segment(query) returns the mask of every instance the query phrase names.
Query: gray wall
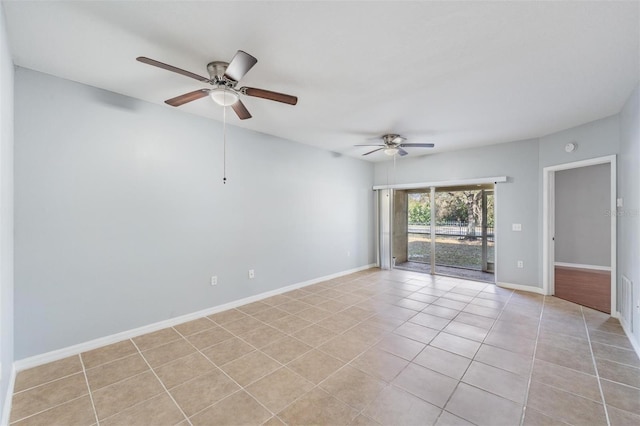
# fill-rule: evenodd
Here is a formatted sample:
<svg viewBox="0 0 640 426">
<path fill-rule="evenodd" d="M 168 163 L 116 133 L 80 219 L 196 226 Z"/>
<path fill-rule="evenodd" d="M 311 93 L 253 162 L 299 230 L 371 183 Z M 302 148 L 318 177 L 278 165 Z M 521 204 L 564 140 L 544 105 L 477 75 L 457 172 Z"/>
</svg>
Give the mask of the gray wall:
<svg viewBox="0 0 640 426">
<path fill-rule="evenodd" d="M 610 194 L 611 168 L 610 163 L 559 171 L 555 173 L 555 262 L 570 263 L 597 266 L 611 266 L 611 205 Z"/>
<path fill-rule="evenodd" d="M 395 175 L 392 161 L 377 163 L 375 170 L 375 185 L 447 181 L 498 176 L 509 176 L 508 182 L 496 185 L 497 226 L 496 231 L 497 244 L 496 277 L 499 282 L 541 287 L 538 280 L 539 256 L 537 241 L 539 231 L 537 202 L 538 198 L 538 140 L 529 140 L 460 151 L 429 155 L 417 157 L 406 157 L 397 161 Z M 522 232 L 511 231 L 511 223 L 522 223 Z M 517 269 L 517 260 L 524 261 L 524 268 Z M 387 171 L 392 176 L 397 176 L 393 182 L 387 180 Z"/>
<path fill-rule="evenodd" d="M 634 91 L 626 103 L 620 115 L 620 156 L 618 166 L 618 196 L 624 200 L 624 206 L 618 210 L 618 245 L 617 249 L 619 282 L 621 282 L 620 276 L 624 275 L 632 281 L 636 301 L 640 299 L 640 168 L 640 85 Z M 633 314 L 634 336 L 636 347 L 640 347 L 640 310 L 636 307 Z"/>
<path fill-rule="evenodd" d="M 0 420 L 2 416 L 2 410 L 9 384 L 9 380 L 13 364 L 13 259 L 13 134 L 14 70 L 7 39 L 3 8 L 0 4 L 0 336 Z"/>
<path fill-rule="evenodd" d="M 239 128 L 228 127 L 228 184 L 222 185 L 222 129 L 220 123 L 20 68 L 16 70 L 15 173 L 16 218 L 15 245 L 15 356 L 20 359 L 221 304 L 288 285 L 374 263 L 373 164 Z M 218 275 L 218 286 L 209 285 L 210 275 Z M 248 280 L 247 269 L 255 269 L 256 279 Z"/>
</svg>

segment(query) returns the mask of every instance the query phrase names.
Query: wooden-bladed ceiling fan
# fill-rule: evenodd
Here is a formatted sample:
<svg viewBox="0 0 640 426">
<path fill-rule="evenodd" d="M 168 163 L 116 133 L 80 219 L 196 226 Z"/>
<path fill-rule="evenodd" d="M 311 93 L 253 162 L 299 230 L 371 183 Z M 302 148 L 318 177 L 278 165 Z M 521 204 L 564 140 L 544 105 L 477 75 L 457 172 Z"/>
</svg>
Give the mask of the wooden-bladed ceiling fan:
<svg viewBox="0 0 640 426">
<path fill-rule="evenodd" d="M 212 88 L 199 89 L 164 101 L 169 105 L 177 107 L 204 97 L 208 95 L 218 104 L 222 106 L 230 106 L 241 120 L 247 119 L 252 117 L 247 109 L 240 99 L 240 95 L 244 95 L 266 99 L 296 106 L 298 98 L 294 96 L 257 88 L 247 87 L 236 88 L 239 81 L 257 62 L 257 58 L 239 49 L 230 62 L 214 61 L 206 65 L 210 78 L 205 77 L 146 57 L 135 58 L 140 62 L 180 74 L 211 85 Z"/>
<path fill-rule="evenodd" d="M 402 148 L 408 147 L 427 148 L 432 148 L 436 145 L 432 143 L 404 143 L 405 138 L 397 134 L 385 134 L 380 137 L 384 144 L 368 144 L 354 145 L 357 146 L 379 147 L 362 155 L 365 156 L 384 149 L 384 153 L 390 156 L 397 154 L 404 156 L 408 154 L 408 152 Z"/>
</svg>

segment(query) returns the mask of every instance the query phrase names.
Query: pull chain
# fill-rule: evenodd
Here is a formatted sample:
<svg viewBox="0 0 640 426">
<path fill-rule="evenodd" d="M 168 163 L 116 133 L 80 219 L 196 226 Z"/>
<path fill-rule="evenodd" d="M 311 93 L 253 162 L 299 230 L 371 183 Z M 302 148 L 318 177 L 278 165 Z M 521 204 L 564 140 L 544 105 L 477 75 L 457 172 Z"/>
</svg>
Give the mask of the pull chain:
<svg viewBox="0 0 640 426">
<path fill-rule="evenodd" d="M 226 106 L 224 106 L 223 109 L 223 184 L 226 184 L 227 179 L 226 176 Z"/>
</svg>

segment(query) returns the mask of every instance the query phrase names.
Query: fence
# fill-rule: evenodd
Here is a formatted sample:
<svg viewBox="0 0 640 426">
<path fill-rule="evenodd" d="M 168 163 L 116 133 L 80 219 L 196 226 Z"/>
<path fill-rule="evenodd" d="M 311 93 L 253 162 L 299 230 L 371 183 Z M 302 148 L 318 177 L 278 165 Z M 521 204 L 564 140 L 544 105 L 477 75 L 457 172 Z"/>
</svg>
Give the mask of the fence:
<svg viewBox="0 0 640 426">
<path fill-rule="evenodd" d="M 438 235 L 457 236 L 461 238 L 464 238 L 468 236 L 469 227 L 467 222 L 457 222 L 449 221 L 447 222 L 441 222 L 436 224 L 435 229 L 435 234 Z M 431 228 L 430 224 L 412 223 L 408 223 L 408 233 L 419 234 L 431 234 Z M 494 240 L 494 226 L 487 226 L 487 240 L 493 242 Z M 482 226 L 475 226 L 475 237 L 482 237 Z"/>
</svg>

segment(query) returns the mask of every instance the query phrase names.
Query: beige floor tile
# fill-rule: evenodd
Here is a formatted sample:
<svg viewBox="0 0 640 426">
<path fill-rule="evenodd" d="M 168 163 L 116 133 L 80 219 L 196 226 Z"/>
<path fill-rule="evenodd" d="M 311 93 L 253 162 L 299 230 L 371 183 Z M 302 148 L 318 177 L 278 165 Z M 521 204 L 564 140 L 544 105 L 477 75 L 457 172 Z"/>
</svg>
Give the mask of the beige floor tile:
<svg viewBox="0 0 640 426">
<path fill-rule="evenodd" d="M 359 320 L 353 318 L 343 314 L 339 312 L 317 323 L 320 326 L 336 333 L 341 333 L 345 331 L 359 323 Z"/>
<path fill-rule="evenodd" d="M 435 426 L 471 426 L 474 424 L 465 420 L 446 411 L 443 411 L 437 421 Z"/>
<path fill-rule="evenodd" d="M 276 306 L 283 303 L 291 301 L 293 299 L 283 294 L 279 294 L 279 295 L 272 296 L 268 298 L 261 300 L 261 302 L 265 303 L 271 306 Z"/>
<path fill-rule="evenodd" d="M 420 365 L 436 372 L 440 373 L 458 380 L 460 380 L 471 363 L 471 359 L 431 346 L 427 346 L 421 353 L 417 355 L 413 361 L 413 363 Z"/>
<path fill-rule="evenodd" d="M 394 330 L 393 333 L 419 342 L 424 344 L 428 344 L 438 334 L 438 331 L 430 328 L 426 327 L 410 322 L 407 322 L 402 325 Z"/>
<path fill-rule="evenodd" d="M 163 388 L 152 372 L 146 372 L 98 390 L 92 393 L 93 399 L 98 417 L 101 420 L 116 414 L 143 401 L 151 398 L 163 392 Z"/>
<path fill-rule="evenodd" d="M 499 332 L 492 330 L 484 341 L 484 343 L 514 352 L 527 356 L 532 356 L 537 342 L 534 340 L 524 338 L 520 336 L 507 333 Z"/>
<path fill-rule="evenodd" d="M 246 343 L 239 338 L 233 337 L 222 342 L 201 350 L 204 355 L 217 365 L 221 366 L 227 363 L 235 360 L 255 350 L 252 346 Z"/>
<path fill-rule="evenodd" d="M 204 425 L 261 425 L 272 416 L 272 415 L 253 398 L 245 392 L 241 390 L 197 414 L 190 418 L 191 423 L 195 426 Z"/>
<path fill-rule="evenodd" d="M 138 352 L 136 348 L 130 340 L 126 340 L 106 346 L 82 353 L 81 355 L 85 368 L 92 368 L 102 364 L 116 360 Z"/>
<path fill-rule="evenodd" d="M 486 337 L 488 333 L 486 329 L 478 327 L 468 324 L 457 321 L 454 318 L 443 330 L 444 332 L 462 337 L 480 342 L 482 342 Z"/>
<path fill-rule="evenodd" d="M 143 372 L 149 370 L 149 367 L 142 357 L 137 353 L 121 359 L 86 370 L 86 375 L 92 392 L 101 388 L 138 374 Z"/>
<path fill-rule="evenodd" d="M 636 415 L 640 415 L 640 389 L 602 379 L 601 384 L 606 404 L 628 412 L 630 412 Z"/>
<path fill-rule="evenodd" d="M 594 342 L 616 346 L 625 349 L 632 350 L 633 348 L 631 344 L 626 336 L 615 333 L 611 333 L 594 330 L 589 330 L 589 333 L 591 341 Z"/>
<path fill-rule="evenodd" d="M 184 336 L 188 336 L 211 328 L 217 325 L 206 317 L 205 317 L 191 321 L 174 326 L 174 329 Z"/>
<path fill-rule="evenodd" d="M 12 403 L 11 422 L 24 418 L 77 398 L 89 393 L 83 373 L 78 373 L 14 394 Z"/>
<path fill-rule="evenodd" d="M 589 341 L 585 339 L 577 338 L 568 335 L 560 334 L 548 331 L 541 331 L 538 340 L 538 344 L 549 345 L 557 348 L 580 353 L 590 354 L 590 348 Z"/>
<path fill-rule="evenodd" d="M 278 305 L 278 309 L 283 310 L 290 314 L 295 314 L 298 312 L 308 309 L 312 307 L 312 305 L 303 302 L 299 300 L 294 300 Z"/>
<path fill-rule="evenodd" d="M 435 406 L 426 402 L 419 398 L 393 386 L 387 386 L 380 394 L 362 413 L 383 425 L 405 426 L 428 425 L 434 424 L 439 415 L 442 410 Z"/>
<path fill-rule="evenodd" d="M 620 410 L 616 408 L 611 406 L 607 406 L 608 414 L 611 426 L 621 426 L 636 425 L 640 424 L 640 416 L 626 411 Z"/>
<path fill-rule="evenodd" d="M 568 368 L 560 366 L 540 360 L 536 360 L 532 374 L 532 380 L 538 382 L 590 399 L 597 402 L 601 402 L 601 397 L 597 377 L 587 374 Z"/>
<path fill-rule="evenodd" d="M 348 425 L 358 414 L 358 412 L 327 393 L 317 388 L 305 394 L 278 414 L 278 415 L 287 425 L 308 425 L 312 424 L 341 425 Z"/>
<path fill-rule="evenodd" d="M 87 395 L 54 407 L 48 410 L 24 419 L 16 423 L 12 423 L 12 425 L 29 426 L 29 425 L 38 426 L 64 426 L 73 425 L 75 426 L 92 425 L 96 423 L 96 419 L 90 397 Z"/>
<path fill-rule="evenodd" d="M 524 404 L 528 383 L 528 378 L 516 375 L 516 374 L 485 364 L 479 362 L 473 361 L 463 377 L 462 381 L 473 386 L 480 388 L 507 399 L 509 399 L 519 404 Z"/>
<path fill-rule="evenodd" d="M 388 332 L 384 330 L 384 329 L 370 323 L 365 320 L 343 333 L 342 335 L 354 340 L 359 340 L 368 343 L 370 346 L 378 342 L 384 337 L 388 335 Z"/>
<path fill-rule="evenodd" d="M 527 407 L 525 411 L 524 418 L 523 426 L 567 426 L 568 424 L 557 419 L 554 419 L 531 408 Z"/>
<path fill-rule="evenodd" d="M 328 354 L 345 362 L 348 362 L 355 358 L 371 346 L 371 343 L 361 340 L 355 339 L 349 336 L 339 335 L 318 347 L 318 349 Z"/>
<path fill-rule="evenodd" d="M 284 337 L 263 348 L 262 351 L 279 362 L 285 364 L 297 358 L 312 349 L 312 347 L 295 338 L 288 336 Z"/>
<path fill-rule="evenodd" d="M 598 369 L 598 373 L 600 377 L 608 380 L 621 383 L 638 388 L 640 388 L 640 368 L 630 366 L 603 359 L 596 359 L 596 364 Z"/>
<path fill-rule="evenodd" d="M 595 375 L 595 371 L 591 354 L 586 352 L 576 352 L 571 350 L 559 348 L 549 344 L 538 343 L 536 350 L 536 360 L 540 359 L 541 360 L 558 365 L 586 373 L 586 374 Z"/>
<path fill-rule="evenodd" d="M 293 332 L 293 337 L 294 337 L 309 345 L 313 347 L 317 347 L 329 340 L 338 334 L 315 324 L 294 333 Z"/>
<path fill-rule="evenodd" d="M 387 382 L 391 381 L 409 364 L 406 360 L 396 356 L 377 348 L 372 348 L 351 362 L 352 366 L 359 369 L 368 374 L 382 379 Z"/>
<path fill-rule="evenodd" d="M 285 423 L 276 416 L 274 416 L 261 425 L 264 426 L 286 426 Z"/>
<path fill-rule="evenodd" d="M 634 351 L 600 343 L 595 342 L 591 342 L 594 355 L 597 359 L 607 359 L 616 362 L 640 368 L 640 359 Z"/>
<path fill-rule="evenodd" d="M 454 318 L 455 321 L 471 325 L 487 330 L 487 331 L 491 329 L 495 322 L 494 319 L 481 316 L 465 312 L 462 312 Z"/>
<path fill-rule="evenodd" d="M 261 348 L 270 344 L 286 336 L 284 333 L 270 326 L 265 325 L 265 326 L 256 329 L 241 335 L 241 338 L 250 344 L 257 348 Z"/>
<path fill-rule="evenodd" d="M 197 350 L 187 341 L 181 338 L 180 340 L 173 341 L 173 342 L 144 351 L 142 354 L 152 368 L 156 368 L 190 354 Z"/>
<path fill-rule="evenodd" d="M 64 377 L 77 373 L 82 371 L 82 366 L 79 355 L 76 355 L 43 365 L 18 372 L 15 381 L 14 388 L 14 392 L 18 392 Z"/>
<path fill-rule="evenodd" d="M 477 298 L 472 299 L 469 303 L 476 305 L 490 308 L 500 310 L 502 310 L 505 305 L 505 303 L 500 301 L 481 298 L 475 297 Z"/>
<path fill-rule="evenodd" d="M 314 307 L 300 311 L 295 314 L 296 316 L 313 323 L 320 321 L 326 318 L 332 314 L 329 311 Z"/>
<path fill-rule="evenodd" d="M 246 318 L 248 315 L 236 309 L 232 309 L 224 311 L 211 315 L 207 317 L 220 325 L 225 325 L 231 322 L 233 322 L 243 318 Z"/>
<path fill-rule="evenodd" d="M 430 305 L 421 312 L 435 316 L 450 320 L 456 317 L 460 312 L 459 310 L 449 308 L 435 305 Z"/>
<path fill-rule="evenodd" d="M 430 342 L 430 345 L 468 358 L 473 358 L 480 346 L 479 342 L 442 332 Z"/>
<path fill-rule="evenodd" d="M 407 366 L 393 381 L 392 384 L 403 389 L 436 406 L 443 408 L 459 381 L 436 372 L 412 363 Z"/>
<path fill-rule="evenodd" d="M 192 416 L 207 407 L 219 401 L 241 388 L 235 383 L 219 370 L 217 369 L 200 376 L 192 380 L 172 389 L 169 391 L 175 400 L 187 416 Z"/>
<path fill-rule="evenodd" d="M 265 376 L 280 367 L 282 365 L 259 351 L 255 351 L 224 365 L 220 367 L 232 378 L 242 386 L 246 386 L 255 381 Z"/>
<path fill-rule="evenodd" d="M 308 380 L 316 384 L 318 384 L 344 365 L 344 362 L 324 353 L 314 349 L 288 364 L 288 367 Z"/>
<path fill-rule="evenodd" d="M 425 348 L 426 344 L 395 334 L 389 334 L 382 339 L 375 347 L 377 348 L 398 356 L 407 360 L 411 360 Z"/>
<path fill-rule="evenodd" d="M 572 394 L 571 394 L 535 381 L 531 383 L 528 397 L 527 406 L 544 414 L 550 417 L 564 421 L 570 424 L 607 424 L 603 404 Z"/>
<path fill-rule="evenodd" d="M 350 366 L 346 366 L 339 370 L 319 385 L 326 392 L 359 411 L 363 409 L 386 387 L 386 383 Z"/>
<path fill-rule="evenodd" d="M 327 311 L 332 313 L 336 313 L 345 309 L 350 305 L 342 302 L 338 300 L 329 300 L 329 301 L 318 304 L 316 307 Z"/>
<path fill-rule="evenodd" d="M 234 336 L 222 327 L 216 326 L 203 331 L 186 337 L 186 338 L 192 345 L 199 349 L 203 349 L 215 345 Z"/>
<path fill-rule="evenodd" d="M 413 300 L 427 304 L 427 305 L 433 303 L 436 299 L 437 301 L 438 297 L 426 294 L 420 293 L 419 290 L 407 296 L 406 300 L 407 299 Z"/>
<path fill-rule="evenodd" d="M 417 314 L 409 320 L 409 323 L 413 323 L 417 324 L 437 330 L 441 330 L 448 325 L 451 320 L 447 318 L 444 318 L 426 313 L 422 312 Z"/>
<path fill-rule="evenodd" d="M 276 320 L 289 315 L 288 313 L 275 307 L 272 307 L 252 315 L 255 318 L 268 324 L 269 324 Z"/>
<path fill-rule="evenodd" d="M 465 312 L 477 315 L 495 319 L 501 314 L 501 310 L 470 304 L 463 309 L 464 313 Z"/>
<path fill-rule="evenodd" d="M 511 401 L 485 391 L 460 382 L 445 408 L 445 410 L 474 424 L 491 426 L 496 425 L 516 425 L 520 422 L 522 411 L 522 406 Z"/>
<path fill-rule="evenodd" d="M 308 327 L 312 325 L 312 322 L 301 318 L 295 315 L 288 315 L 277 320 L 271 322 L 270 325 L 284 333 L 289 334 L 293 334 Z"/>
<path fill-rule="evenodd" d="M 247 387 L 246 390 L 248 392 L 261 403 L 270 410 L 275 413 L 279 412 L 301 395 L 311 390 L 314 386 L 314 384 L 287 368 L 283 367 L 273 372 Z"/>
<path fill-rule="evenodd" d="M 226 323 L 222 325 L 225 329 L 237 336 L 254 330 L 265 325 L 264 323 L 254 318 L 249 316 L 245 316 L 245 317 Z"/>
<path fill-rule="evenodd" d="M 449 298 L 443 297 L 441 297 L 432 303 L 432 305 L 440 306 L 460 311 L 460 310 L 464 309 L 467 305 L 467 303 L 460 301 L 453 300 Z"/>
<path fill-rule="evenodd" d="M 350 424 L 350 426 L 381 426 L 380 423 L 379 423 L 372 419 L 368 417 L 361 414 L 356 417 Z"/>
<path fill-rule="evenodd" d="M 155 332 L 136 337 L 132 339 L 140 351 L 145 351 L 156 347 L 161 346 L 182 338 L 173 328 L 167 328 Z"/>
<path fill-rule="evenodd" d="M 413 310 L 418 312 L 427 307 L 429 303 L 419 301 L 406 297 L 394 302 L 393 304 L 404 308 Z M 427 298 L 427 295 L 420 295 Z"/>
<path fill-rule="evenodd" d="M 482 344 L 475 356 L 474 360 L 517 374 L 524 377 L 529 377 L 531 371 L 533 359 L 504 349 L 489 345 Z"/>
<path fill-rule="evenodd" d="M 158 426 L 165 425 L 170 426 L 175 425 L 186 418 L 173 401 L 165 392 L 157 396 L 132 407 L 113 416 L 101 421 L 100 424 L 106 426 L 120 426 L 151 425 Z"/>
<path fill-rule="evenodd" d="M 164 365 L 156 369 L 155 372 L 167 389 L 180 385 L 194 378 L 204 374 L 216 368 L 209 360 L 199 353 L 195 352 L 190 355 Z"/>
<path fill-rule="evenodd" d="M 270 308 L 270 305 L 266 304 L 261 301 L 257 301 L 248 304 L 237 307 L 236 309 L 240 311 L 249 315 L 253 315 L 260 312 Z"/>
</svg>

